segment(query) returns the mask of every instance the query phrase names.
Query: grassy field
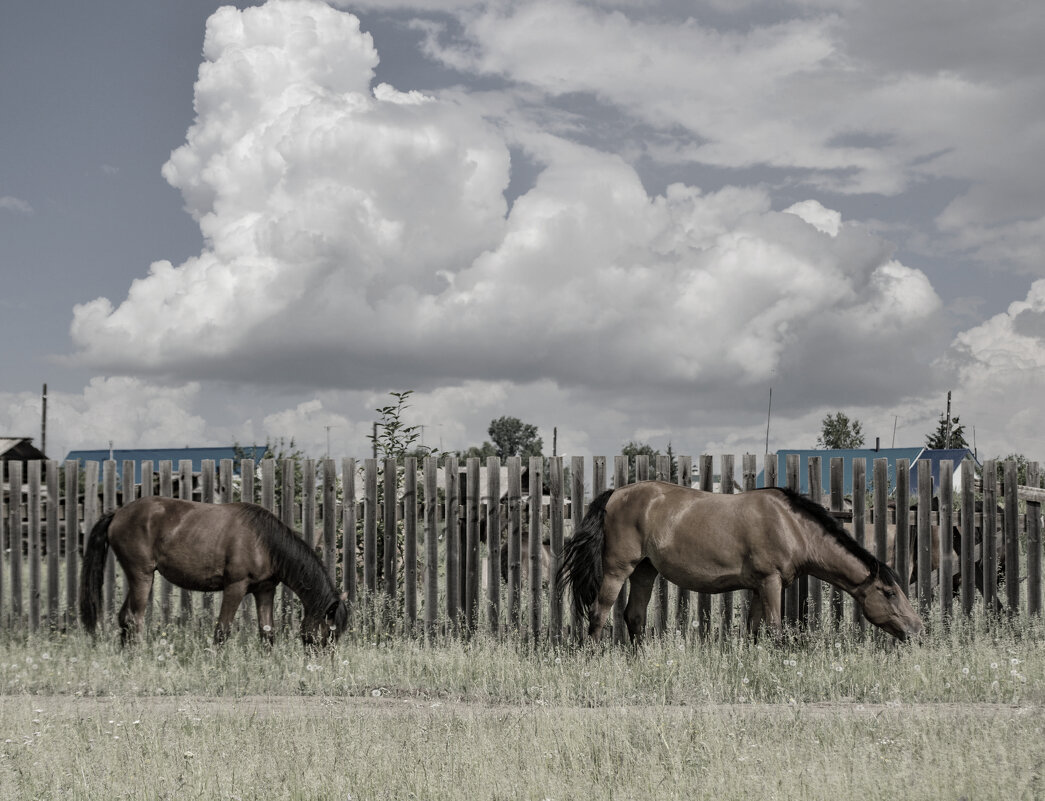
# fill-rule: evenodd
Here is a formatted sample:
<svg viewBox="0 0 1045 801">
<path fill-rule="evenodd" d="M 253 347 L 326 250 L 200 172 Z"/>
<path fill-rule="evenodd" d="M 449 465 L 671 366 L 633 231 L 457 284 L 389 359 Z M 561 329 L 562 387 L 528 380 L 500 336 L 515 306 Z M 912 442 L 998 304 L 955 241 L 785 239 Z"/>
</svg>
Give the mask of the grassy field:
<svg viewBox="0 0 1045 801">
<path fill-rule="evenodd" d="M 786 643 L 697 643 L 670 636 L 639 649 L 530 647 L 483 638 L 430 645 L 402 639 L 343 642 L 332 652 L 308 655 L 286 637 L 270 652 L 244 632 L 216 651 L 196 627 L 162 632 L 124 652 L 109 638 L 0 636 L 0 798 L 410 799 L 849 798 L 1031 799 L 1045 797 L 1045 660 L 1041 625 L 986 628 L 981 622 L 933 634 L 921 643 L 901 648 L 848 634 L 824 634 Z"/>
</svg>

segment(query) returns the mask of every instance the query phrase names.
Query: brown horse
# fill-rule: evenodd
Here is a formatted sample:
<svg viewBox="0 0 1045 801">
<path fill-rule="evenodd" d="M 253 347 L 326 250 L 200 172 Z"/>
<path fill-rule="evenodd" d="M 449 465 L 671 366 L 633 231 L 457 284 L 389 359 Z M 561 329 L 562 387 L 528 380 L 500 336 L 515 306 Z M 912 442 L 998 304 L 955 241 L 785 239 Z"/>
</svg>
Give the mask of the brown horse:
<svg viewBox="0 0 1045 801">
<path fill-rule="evenodd" d="M 871 622 L 903 641 L 922 632 L 922 622 L 908 601 L 895 572 L 857 544 L 823 507 L 791 491 L 774 488 L 738 494 L 714 494 L 663 482 L 647 481 L 611 490 L 594 499 L 575 536 L 565 543 L 563 564 L 555 581 L 560 594 L 569 583 L 576 611 L 589 617 L 589 635 L 597 638 L 626 578 L 632 582 L 624 617 L 633 642 L 641 637 L 652 587 L 658 573 L 684 589 L 715 593 L 741 589 L 754 590 L 748 628 L 755 635 L 763 619 L 777 636 L 781 631 L 780 590 L 800 575 L 811 574 L 851 594 Z"/>
<path fill-rule="evenodd" d="M 301 598 L 304 608 L 302 638 L 306 645 L 338 638 L 346 626 L 348 611 L 344 596 L 339 596 L 321 561 L 306 543 L 267 509 L 249 503 L 215 505 L 170 498 L 144 497 L 103 516 L 94 526 L 84 547 L 79 601 L 82 623 L 93 634 L 97 623 L 107 551 L 112 548 L 126 576 L 129 588 L 118 617 L 123 643 L 142 630 L 155 570 L 178 587 L 198 591 L 223 591 L 223 598 L 213 640 L 220 642 L 228 636 L 235 613 L 246 593 L 254 593 L 261 638 L 273 642 L 273 603 L 276 586 L 282 581 Z"/>
</svg>

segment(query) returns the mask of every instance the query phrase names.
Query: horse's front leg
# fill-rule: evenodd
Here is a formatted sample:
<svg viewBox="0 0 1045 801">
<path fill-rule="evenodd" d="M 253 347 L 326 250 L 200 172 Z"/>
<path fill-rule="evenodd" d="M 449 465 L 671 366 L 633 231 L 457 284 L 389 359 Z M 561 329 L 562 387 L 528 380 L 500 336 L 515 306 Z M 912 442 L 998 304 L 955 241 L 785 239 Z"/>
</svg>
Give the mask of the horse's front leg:
<svg viewBox="0 0 1045 801">
<path fill-rule="evenodd" d="M 761 594 L 756 591 L 751 594 L 747 626 L 747 634 L 749 638 L 757 639 L 759 630 L 764 618 L 764 613 Z"/>
<path fill-rule="evenodd" d="M 224 589 L 219 615 L 214 634 L 214 644 L 220 644 L 227 639 L 231 631 L 232 622 L 246 592 L 248 582 L 244 580 L 227 585 Z"/>
<path fill-rule="evenodd" d="M 780 574 L 776 573 L 765 578 L 758 589 L 757 601 L 753 602 L 752 613 L 754 612 L 756 602 L 760 608 L 761 614 L 760 618 L 755 624 L 754 630 L 756 638 L 758 634 L 758 625 L 764 621 L 777 641 L 781 641 L 782 635 L 781 595 L 783 584 Z"/>
<path fill-rule="evenodd" d="M 254 591 L 257 613 L 259 634 L 263 642 L 272 645 L 275 639 L 273 609 L 274 605 L 275 587 Z"/>
<path fill-rule="evenodd" d="M 598 597 L 590 610 L 589 637 L 595 641 L 599 640 L 607 618 L 631 570 L 630 566 L 627 571 L 620 570 L 613 572 L 604 571 L 603 578 Z"/>
</svg>

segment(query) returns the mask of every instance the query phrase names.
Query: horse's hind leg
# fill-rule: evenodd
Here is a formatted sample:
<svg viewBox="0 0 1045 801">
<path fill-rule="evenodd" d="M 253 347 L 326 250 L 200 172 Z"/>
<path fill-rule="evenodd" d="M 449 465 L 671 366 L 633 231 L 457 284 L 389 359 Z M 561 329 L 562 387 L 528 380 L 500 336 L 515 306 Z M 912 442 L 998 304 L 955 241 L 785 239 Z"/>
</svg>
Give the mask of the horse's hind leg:
<svg viewBox="0 0 1045 801">
<path fill-rule="evenodd" d="M 643 559 L 636 567 L 630 577 L 630 589 L 624 617 L 632 643 L 636 645 L 640 644 L 645 631 L 648 605 L 652 594 L 652 589 L 658 573 L 656 569 L 648 559 Z"/>
<path fill-rule="evenodd" d="M 118 616 L 118 620 L 121 631 L 121 644 L 125 645 L 130 641 L 136 638 L 142 632 L 145 612 L 151 595 L 152 581 L 153 575 L 150 571 L 147 575 L 133 574 L 127 571 L 128 589 L 127 594 Z"/>
<path fill-rule="evenodd" d="M 218 644 L 226 640 L 229 635 L 234 617 L 246 593 L 247 584 L 246 580 L 227 585 L 224 589 L 220 611 L 214 634 L 214 642 Z"/>
</svg>

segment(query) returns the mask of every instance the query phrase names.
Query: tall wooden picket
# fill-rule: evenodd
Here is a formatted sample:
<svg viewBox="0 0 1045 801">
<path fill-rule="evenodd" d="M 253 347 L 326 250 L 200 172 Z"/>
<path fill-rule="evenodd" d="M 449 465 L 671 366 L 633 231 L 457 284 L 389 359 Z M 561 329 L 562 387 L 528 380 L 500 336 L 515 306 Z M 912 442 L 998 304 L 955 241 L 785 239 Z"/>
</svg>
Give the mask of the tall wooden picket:
<svg viewBox="0 0 1045 801">
<path fill-rule="evenodd" d="M 41 578 L 41 518 L 42 508 L 41 481 L 41 461 L 30 461 L 27 466 L 28 472 L 27 478 L 28 490 L 27 507 L 29 595 L 29 628 L 33 633 L 40 628 Z"/>
<path fill-rule="evenodd" d="M 916 539 L 917 547 L 917 586 L 918 608 L 923 619 L 928 617 L 933 599 L 933 591 L 931 578 L 932 568 L 932 554 L 931 505 L 933 493 L 933 482 L 930 462 L 925 459 L 917 463 L 918 498 Z"/>
<path fill-rule="evenodd" d="M 939 506 L 938 567 L 940 620 L 945 626 L 950 620 L 953 601 L 953 575 L 954 571 L 952 534 L 954 521 L 953 508 L 953 463 L 945 460 L 941 462 L 938 494 Z"/>
<path fill-rule="evenodd" d="M 867 548 L 868 544 L 866 536 L 866 458 L 854 458 L 852 465 L 852 507 L 853 515 L 852 530 L 855 541 L 862 547 Z M 854 602 L 851 606 L 853 613 L 853 620 L 862 633 L 866 630 L 866 620 L 859 605 Z"/>
<path fill-rule="evenodd" d="M 1026 506 L 1027 544 L 1027 615 L 1040 617 L 1042 601 L 1042 526 L 1040 501 L 1028 499 Z M 1027 484 L 1036 489 L 1039 485 L 1039 464 L 1035 460 L 1027 464 Z"/>
<path fill-rule="evenodd" d="M 72 627 L 76 620 L 76 609 L 78 597 L 80 532 L 78 494 L 79 480 L 79 461 L 67 460 L 64 466 L 64 498 L 65 539 L 66 605 L 65 626 Z M 2 584 L 0 584 L 0 598 L 2 598 Z"/>
</svg>

